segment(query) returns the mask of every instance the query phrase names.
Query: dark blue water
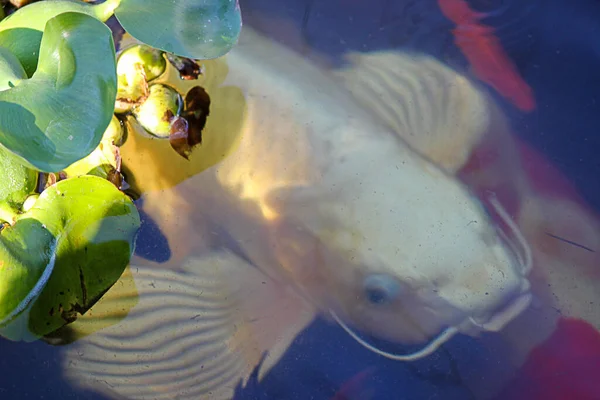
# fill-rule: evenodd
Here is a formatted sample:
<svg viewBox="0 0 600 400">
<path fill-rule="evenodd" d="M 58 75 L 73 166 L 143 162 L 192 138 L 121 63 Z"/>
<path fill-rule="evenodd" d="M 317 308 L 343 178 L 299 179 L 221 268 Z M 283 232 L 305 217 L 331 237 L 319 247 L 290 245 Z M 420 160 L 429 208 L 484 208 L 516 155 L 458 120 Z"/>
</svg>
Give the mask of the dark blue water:
<svg viewBox="0 0 600 400">
<path fill-rule="evenodd" d="M 593 0 L 530 0 L 532 10 L 525 13 L 518 9 L 526 3 L 515 0 L 514 5 L 503 16 L 490 19 L 506 49 L 535 93 L 538 104 L 537 111 L 527 115 L 521 113 L 500 97 L 495 98 L 510 117 L 514 132 L 545 154 L 578 188 L 590 205 L 600 211 L 600 134 L 600 2 Z M 457 337 L 432 357 L 413 363 L 402 363 L 384 359 L 362 348 L 336 326 L 317 320 L 299 336 L 282 360 L 260 384 L 253 382 L 237 394 L 238 399 L 331 399 L 343 383 L 362 373 L 366 374 L 362 386 L 375 399 L 469 399 L 473 396 L 461 385 L 460 370 L 482 368 L 489 372 L 502 374 L 504 370 L 501 344 L 491 349 L 471 338 Z M 443 17 L 433 0 L 240 0 L 246 23 L 268 34 L 277 34 L 282 24 L 271 23 L 275 19 L 287 21 L 305 42 L 303 50 L 309 54 L 312 50 L 329 55 L 335 64 L 347 50 L 365 51 L 392 48 L 409 48 L 427 52 L 459 67 L 466 67 L 466 61 L 453 44 L 450 31 L 452 24 Z M 75 391 L 61 379 L 61 360 L 56 360 L 48 345 L 41 343 L 25 344 L 0 341 L 0 399 L 102 399 L 97 395 Z M 168 251 L 152 221 L 145 221 L 138 243 L 138 253 L 157 259 L 165 259 Z M 473 5 L 491 9 L 503 1 L 472 1 Z M 356 392 L 350 398 L 361 398 L 361 391 Z"/>
</svg>

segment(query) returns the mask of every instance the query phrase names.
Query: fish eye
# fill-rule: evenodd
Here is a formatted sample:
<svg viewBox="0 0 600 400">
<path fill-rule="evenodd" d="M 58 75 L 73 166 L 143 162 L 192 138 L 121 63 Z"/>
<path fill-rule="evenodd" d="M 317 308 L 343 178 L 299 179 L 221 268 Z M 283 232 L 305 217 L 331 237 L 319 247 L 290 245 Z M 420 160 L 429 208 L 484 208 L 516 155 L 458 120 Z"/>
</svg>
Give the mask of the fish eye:
<svg viewBox="0 0 600 400">
<path fill-rule="evenodd" d="M 365 296 L 370 303 L 380 305 L 388 303 L 394 300 L 396 296 L 400 293 L 400 283 L 394 278 L 385 274 L 374 274 L 366 277 L 363 284 L 363 288 Z"/>
</svg>

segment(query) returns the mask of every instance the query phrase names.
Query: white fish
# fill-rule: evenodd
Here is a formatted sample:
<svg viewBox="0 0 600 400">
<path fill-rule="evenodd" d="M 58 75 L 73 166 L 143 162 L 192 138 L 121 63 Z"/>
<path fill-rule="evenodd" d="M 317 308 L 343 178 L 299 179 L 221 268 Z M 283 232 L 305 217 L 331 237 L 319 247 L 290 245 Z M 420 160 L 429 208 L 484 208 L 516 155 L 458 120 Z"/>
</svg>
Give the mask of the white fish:
<svg viewBox="0 0 600 400">
<path fill-rule="evenodd" d="M 390 358 L 410 360 L 427 356 L 457 332 L 475 336 L 482 331 L 498 331 L 530 304 L 528 249 L 516 227 L 497 202 L 496 211 L 511 229 L 511 240 L 493 225 L 484 207 L 451 172 L 459 168 L 493 121 L 489 101 L 465 78 L 426 55 L 396 53 L 354 54 L 353 65 L 334 75 L 311 64 L 289 50 L 244 28 L 240 43 L 224 58 L 205 62 L 205 74 L 199 82 L 211 96 L 211 107 L 202 145 L 188 163 L 170 151 L 167 143 L 131 135 L 123 148 L 123 163 L 135 172 L 133 184 L 143 190 L 143 209 L 161 226 L 175 254 L 171 261 L 161 266 L 135 259 L 132 268 L 141 298 L 124 321 L 78 341 L 67 352 L 67 374 L 76 382 L 129 398 L 230 398 L 237 380 L 246 378 L 265 350 L 269 354 L 259 376 L 263 376 L 281 357 L 291 342 L 318 313 L 336 321 L 360 343 Z M 374 92 L 390 105 L 388 113 L 375 112 L 359 93 L 348 91 L 351 74 L 381 78 Z M 422 344 L 420 352 L 403 355 L 383 354 L 358 335 L 366 334 L 404 344 Z M 463 143 L 454 157 L 442 157 L 455 142 Z M 232 247 L 236 250 L 209 254 L 216 245 Z M 227 240 L 215 232 L 227 232 Z"/>
</svg>

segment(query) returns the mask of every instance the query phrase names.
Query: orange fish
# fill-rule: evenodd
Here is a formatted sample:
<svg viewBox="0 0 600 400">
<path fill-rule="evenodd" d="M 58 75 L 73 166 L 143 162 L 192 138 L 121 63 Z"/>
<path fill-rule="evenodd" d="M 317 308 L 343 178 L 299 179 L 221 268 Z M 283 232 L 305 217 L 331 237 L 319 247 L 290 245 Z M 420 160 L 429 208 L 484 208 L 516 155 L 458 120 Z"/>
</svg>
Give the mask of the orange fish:
<svg viewBox="0 0 600 400">
<path fill-rule="evenodd" d="M 536 108 L 536 102 L 532 90 L 519 74 L 516 68 L 504 50 L 499 40 L 494 34 L 494 29 L 480 22 L 487 14 L 473 11 L 465 0 L 438 0 L 438 4 L 445 17 L 457 25 L 452 31 L 455 43 L 469 62 L 475 74 L 479 79 L 492 87 L 504 97 L 511 101 L 516 107 L 523 111 L 530 112 Z"/>
</svg>

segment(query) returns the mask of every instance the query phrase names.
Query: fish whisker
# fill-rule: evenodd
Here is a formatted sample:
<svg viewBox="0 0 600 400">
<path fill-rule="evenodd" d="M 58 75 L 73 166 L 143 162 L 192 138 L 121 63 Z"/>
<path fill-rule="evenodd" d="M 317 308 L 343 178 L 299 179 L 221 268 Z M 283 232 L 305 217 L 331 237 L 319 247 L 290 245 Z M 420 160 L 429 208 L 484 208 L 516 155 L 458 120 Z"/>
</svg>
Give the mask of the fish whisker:
<svg viewBox="0 0 600 400">
<path fill-rule="evenodd" d="M 547 232 L 543 232 L 548 236 L 563 242 L 574 246 L 585 250 L 589 252 L 595 253 L 596 251 L 593 249 L 581 244 L 575 242 Z"/>
<path fill-rule="evenodd" d="M 363 339 L 352 329 L 344 322 L 340 319 L 334 311 L 330 309 L 329 313 L 342 329 L 354 339 L 358 343 L 367 349 L 381 356 L 398 361 L 414 361 L 428 356 L 435 352 L 446 342 L 459 332 L 457 328 L 453 326 L 447 328 L 440 333 L 421 349 L 412 353 L 402 354 L 391 353 L 380 349 L 374 346 Z"/>
</svg>

